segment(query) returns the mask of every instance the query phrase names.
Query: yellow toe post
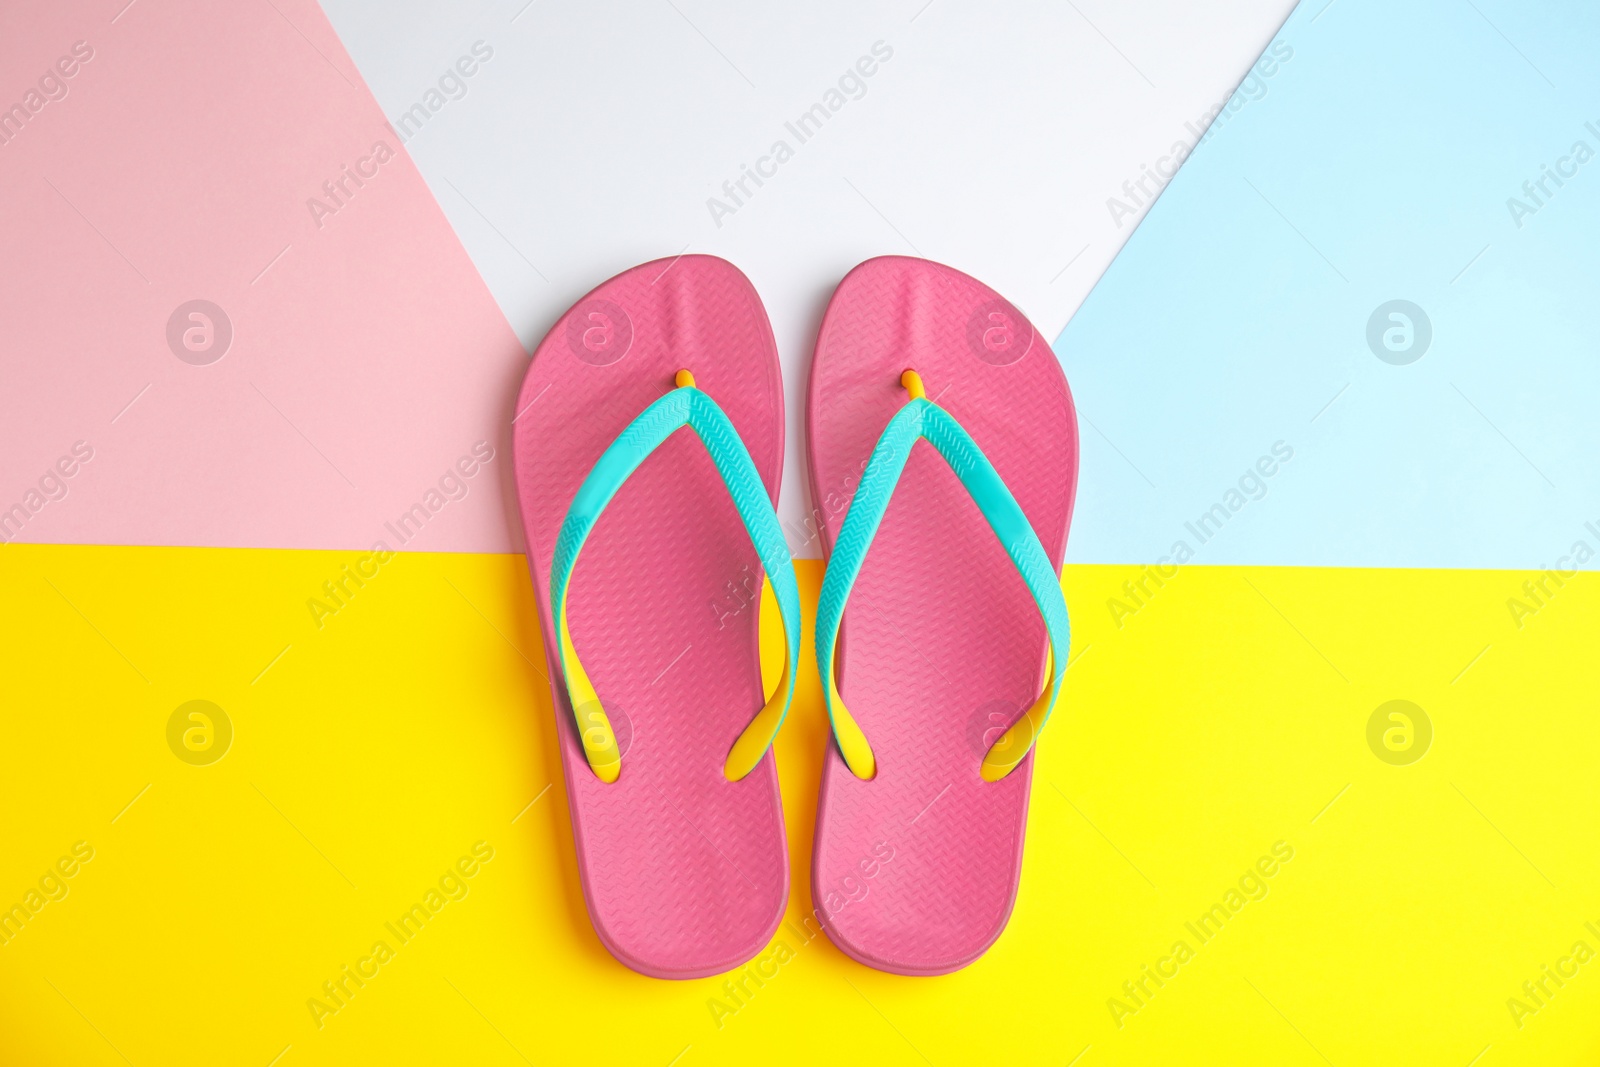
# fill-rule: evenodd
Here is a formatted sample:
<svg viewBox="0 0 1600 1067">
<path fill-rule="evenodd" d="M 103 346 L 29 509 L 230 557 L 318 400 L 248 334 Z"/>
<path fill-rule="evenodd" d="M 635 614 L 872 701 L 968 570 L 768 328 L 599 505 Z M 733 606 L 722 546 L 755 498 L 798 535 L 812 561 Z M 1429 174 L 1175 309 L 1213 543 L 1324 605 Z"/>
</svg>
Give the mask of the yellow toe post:
<svg viewBox="0 0 1600 1067">
<path fill-rule="evenodd" d="M 677 387 L 694 387 L 696 383 L 694 376 L 688 369 L 680 369 L 675 376 L 675 383 Z"/>
<path fill-rule="evenodd" d="M 925 399 L 925 389 L 921 377 L 915 370 L 908 368 L 903 371 L 900 381 L 903 387 L 907 389 L 912 399 Z"/>
</svg>

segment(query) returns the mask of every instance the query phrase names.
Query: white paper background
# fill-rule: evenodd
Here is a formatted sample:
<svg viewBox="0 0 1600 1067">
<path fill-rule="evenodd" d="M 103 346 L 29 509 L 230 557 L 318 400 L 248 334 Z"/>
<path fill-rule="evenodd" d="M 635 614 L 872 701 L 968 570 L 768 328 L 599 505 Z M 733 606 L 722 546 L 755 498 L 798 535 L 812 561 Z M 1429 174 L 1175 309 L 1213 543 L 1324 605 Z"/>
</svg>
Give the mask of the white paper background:
<svg viewBox="0 0 1600 1067">
<path fill-rule="evenodd" d="M 1244 0 L 979 4 L 949 0 L 760 6 L 690 0 L 512 1 L 471 7 L 413 0 L 324 0 L 323 6 L 392 124 L 418 103 L 440 105 L 405 142 L 519 338 L 530 349 L 570 303 L 604 279 L 642 261 L 690 251 L 722 255 L 748 273 L 766 304 L 784 362 L 789 435 L 780 516 L 790 529 L 806 511 L 802 401 L 815 330 L 832 287 L 855 263 L 880 253 L 918 254 L 983 278 L 1019 306 L 1048 340 L 1056 337 L 1133 229 L 1137 219 L 1114 220 L 1106 204 L 1227 98 L 1294 5 L 1290 0 Z M 894 56 L 804 145 L 785 129 L 880 40 Z M 706 203 L 781 137 L 796 153 L 719 228 Z M 430 100 L 426 94 L 479 42 L 493 55 Z M 814 544 L 790 546 L 800 555 L 816 555 Z"/>
</svg>

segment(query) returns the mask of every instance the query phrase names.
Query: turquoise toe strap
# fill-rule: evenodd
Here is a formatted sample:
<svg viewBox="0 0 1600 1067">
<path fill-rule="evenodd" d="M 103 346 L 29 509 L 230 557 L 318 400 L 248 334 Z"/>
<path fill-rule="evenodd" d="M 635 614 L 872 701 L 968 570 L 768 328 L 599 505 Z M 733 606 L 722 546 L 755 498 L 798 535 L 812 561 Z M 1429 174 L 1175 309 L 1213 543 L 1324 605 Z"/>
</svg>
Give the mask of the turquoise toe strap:
<svg viewBox="0 0 1600 1067">
<path fill-rule="evenodd" d="M 836 742 L 849 768 L 860 778 L 873 778 L 877 765 L 870 744 L 840 697 L 834 668 L 838 633 L 845 606 L 914 444 L 920 439 L 928 441 L 951 467 L 988 523 L 1029 590 L 1046 625 L 1049 641 L 1044 689 L 1030 709 L 986 752 L 979 772 L 986 781 L 996 781 L 1010 773 L 1028 753 L 1054 707 L 1066 667 L 1071 627 L 1057 574 L 1027 518 L 996 470 L 970 435 L 949 413 L 925 397 L 921 381 L 913 370 L 901 378 L 912 398 L 887 424 L 870 457 L 828 562 L 817 611 L 815 647 L 825 700 Z M 904 575 L 906 581 L 920 580 L 923 576 Z"/>
<path fill-rule="evenodd" d="M 683 425 L 692 428 L 712 458 L 755 547 L 778 604 L 786 645 L 783 675 L 773 695 L 747 725 L 730 750 L 723 769 L 727 779 L 738 780 L 754 769 L 771 745 L 792 701 L 800 647 L 800 602 L 793 564 L 766 489 L 748 452 L 733 425 L 715 401 L 696 387 L 691 373 L 679 371 L 676 388 L 649 405 L 616 438 L 591 469 L 573 499 L 558 534 L 550 573 L 550 599 L 564 681 L 588 762 L 599 779 L 613 783 L 621 774 L 621 756 L 609 719 L 573 643 L 567 621 L 567 589 L 582 546 L 607 504 L 639 465 Z"/>
</svg>

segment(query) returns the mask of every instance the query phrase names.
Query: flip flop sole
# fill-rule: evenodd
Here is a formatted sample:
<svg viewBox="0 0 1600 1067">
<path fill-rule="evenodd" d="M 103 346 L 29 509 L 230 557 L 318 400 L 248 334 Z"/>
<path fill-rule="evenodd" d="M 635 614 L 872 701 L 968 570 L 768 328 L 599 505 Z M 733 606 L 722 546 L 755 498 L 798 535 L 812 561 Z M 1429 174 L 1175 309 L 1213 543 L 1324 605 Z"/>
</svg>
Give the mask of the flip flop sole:
<svg viewBox="0 0 1600 1067">
<path fill-rule="evenodd" d="M 1046 630 L 1023 581 L 954 473 L 925 440 L 915 445 L 850 596 L 836 659 L 842 697 L 873 748 L 878 772 L 872 780 L 856 779 L 832 744 L 825 758 L 814 847 L 813 894 L 830 937 L 847 955 L 882 970 L 915 975 L 943 974 L 971 963 L 997 939 L 1008 921 L 1018 885 L 1033 762 L 1032 752 L 1010 776 L 989 784 L 978 774 L 983 754 L 1038 696 L 1045 673 Z M 1078 442 L 1072 398 L 1054 353 L 1021 314 L 994 291 L 960 272 L 923 260 L 886 256 L 860 265 L 841 282 L 825 312 L 807 398 L 812 487 L 828 552 L 839 534 L 849 497 L 881 432 L 908 398 L 899 376 L 908 367 L 919 371 L 928 395 L 966 427 L 1006 483 L 1059 571 L 1075 494 Z"/>
<path fill-rule="evenodd" d="M 537 347 L 518 399 L 514 424 L 514 462 L 531 578 L 537 595 L 583 893 L 594 928 L 604 946 L 629 968 L 654 977 L 689 978 L 724 972 L 752 958 L 769 940 L 782 916 L 788 894 L 788 865 L 776 770 L 770 751 L 748 777 L 730 783 L 722 771 L 730 748 L 763 702 L 757 629 L 762 567 L 717 469 L 691 428 L 680 429 L 640 466 L 611 501 L 587 539 L 570 582 L 568 617 L 572 635 L 623 749 L 621 776 L 609 785 L 595 776 L 585 759 L 553 646 L 548 584 L 556 537 L 574 494 L 602 452 L 645 407 L 673 388 L 674 373 L 685 367 L 734 424 L 774 502 L 782 468 L 783 395 L 776 349 L 761 301 L 744 275 L 720 258 L 692 255 L 644 264 L 607 281 L 573 306 Z"/>
</svg>

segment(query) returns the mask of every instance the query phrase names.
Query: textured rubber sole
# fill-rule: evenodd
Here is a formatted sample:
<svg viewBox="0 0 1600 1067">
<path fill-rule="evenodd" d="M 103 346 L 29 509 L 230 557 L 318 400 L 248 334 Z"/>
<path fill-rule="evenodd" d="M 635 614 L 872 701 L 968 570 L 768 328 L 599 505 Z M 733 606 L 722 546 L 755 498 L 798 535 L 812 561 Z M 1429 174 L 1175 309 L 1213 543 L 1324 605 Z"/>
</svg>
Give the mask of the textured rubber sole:
<svg viewBox="0 0 1600 1067">
<path fill-rule="evenodd" d="M 625 965 L 653 977 L 688 978 L 720 973 L 748 961 L 767 943 L 782 917 L 788 894 L 788 864 L 775 765 L 770 751 L 748 777 L 730 783 L 722 768 L 733 741 L 763 704 L 757 626 L 762 567 L 715 466 L 691 428 L 680 429 L 639 467 L 601 514 L 579 558 L 570 584 L 568 618 L 573 639 L 617 734 L 623 767 L 616 783 L 600 782 L 585 761 L 550 637 L 549 573 L 557 533 L 577 488 L 607 445 L 686 368 L 732 420 L 774 502 L 782 469 L 783 396 L 775 343 L 759 298 L 742 272 L 714 256 L 685 256 L 641 265 L 606 282 L 574 305 L 538 346 L 517 402 L 514 429 L 516 480 L 543 631 L 580 872 L 589 913 L 599 939 Z"/>
<path fill-rule="evenodd" d="M 914 448 L 852 593 L 842 628 L 837 662 L 842 696 L 874 749 L 878 771 L 872 780 L 857 779 L 831 745 L 824 763 L 814 848 L 813 893 L 831 938 L 845 954 L 878 969 L 912 975 L 944 974 L 973 962 L 999 937 L 1011 913 L 1019 878 L 1034 755 L 998 783 L 984 783 L 978 773 L 983 753 L 1038 695 L 1045 667 L 1046 631 L 1023 581 L 955 475 L 926 441 Z M 823 319 L 810 380 L 808 423 L 812 493 L 823 515 L 823 547 L 830 553 L 856 482 L 882 429 L 908 398 L 899 377 L 907 367 L 917 369 L 931 398 L 962 422 L 1005 480 L 1059 572 L 1075 495 L 1078 447 L 1074 408 L 1063 374 L 1048 344 L 1013 306 L 973 278 L 925 260 L 886 256 L 860 265 L 841 282 Z"/>
</svg>

